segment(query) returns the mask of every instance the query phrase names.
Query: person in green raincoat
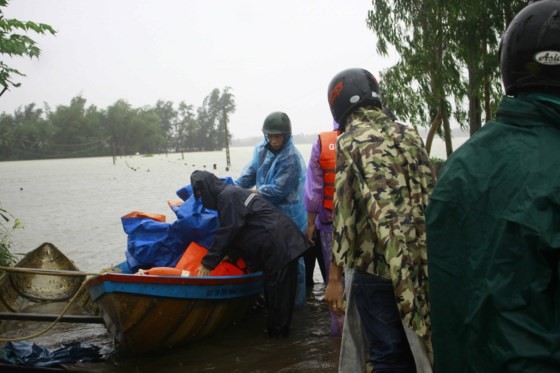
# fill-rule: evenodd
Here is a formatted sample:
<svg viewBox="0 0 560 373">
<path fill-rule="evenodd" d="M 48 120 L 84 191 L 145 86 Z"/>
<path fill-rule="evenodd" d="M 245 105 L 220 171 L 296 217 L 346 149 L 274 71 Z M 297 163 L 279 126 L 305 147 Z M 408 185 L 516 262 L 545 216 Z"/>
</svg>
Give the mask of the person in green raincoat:
<svg viewBox="0 0 560 373">
<path fill-rule="evenodd" d="M 501 44 L 500 61 L 503 82 L 507 96 L 502 99 L 495 119 L 487 123 L 448 159 L 432 194 L 427 212 L 428 268 L 435 372 L 441 373 L 461 371 L 468 372 L 560 372 L 560 31 L 560 0 L 542 0 L 531 4 L 518 13 L 506 30 Z"/>
</svg>

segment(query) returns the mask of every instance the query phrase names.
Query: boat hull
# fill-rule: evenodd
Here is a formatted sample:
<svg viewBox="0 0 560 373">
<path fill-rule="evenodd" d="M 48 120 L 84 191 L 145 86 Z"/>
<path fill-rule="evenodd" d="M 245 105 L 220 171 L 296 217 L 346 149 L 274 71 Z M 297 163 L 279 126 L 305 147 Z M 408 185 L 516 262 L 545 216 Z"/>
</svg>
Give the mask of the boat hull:
<svg viewBox="0 0 560 373">
<path fill-rule="evenodd" d="M 57 276 L 32 273 L 23 273 L 5 272 L 0 278 L 0 313 L 24 313 L 43 312 L 58 313 L 65 307 L 69 299 L 79 290 L 82 283 L 86 279 L 86 275 L 66 276 Z M 44 243 L 24 256 L 14 267 L 25 269 L 36 269 L 56 271 L 79 271 L 74 263 L 55 246 L 49 243 Z M 95 314 L 95 306 L 91 302 L 87 292 L 83 292 L 83 296 L 78 296 L 68 314 Z"/>
<path fill-rule="evenodd" d="M 262 291 L 262 273 L 238 276 L 208 277 L 180 277 L 146 276 L 110 273 L 88 280 L 86 285 L 93 300 L 101 310 L 107 328 L 116 340 L 120 351 L 138 354 L 139 353 L 155 352 L 168 349 L 204 338 L 230 325 L 245 314 L 254 303 L 255 299 Z"/>
</svg>

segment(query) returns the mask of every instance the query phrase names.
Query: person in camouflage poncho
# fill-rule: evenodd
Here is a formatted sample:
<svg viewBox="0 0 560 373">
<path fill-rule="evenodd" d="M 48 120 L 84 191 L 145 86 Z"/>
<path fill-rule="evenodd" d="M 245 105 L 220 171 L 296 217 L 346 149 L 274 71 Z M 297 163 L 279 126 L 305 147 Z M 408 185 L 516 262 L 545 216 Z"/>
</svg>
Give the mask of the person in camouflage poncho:
<svg viewBox="0 0 560 373">
<path fill-rule="evenodd" d="M 333 265 L 331 265 L 330 281 L 336 281 L 326 289 L 326 298 L 334 309 L 341 308 L 342 298 L 340 280 L 342 269 L 351 268 L 355 269 L 352 292 L 356 292 L 358 311 L 369 343 L 369 359 L 376 372 L 393 371 L 414 371 L 414 364 L 402 325 L 412 330 L 420 337 L 428 357 L 431 362 L 431 334 L 428 297 L 427 255 L 424 213 L 433 184 L 430 162 L 421 139 L 415 130 L 394 122 L 382 113 L 380 100 L 371 100 L 372 87 L 365 87 L 366 102 L 347 111 L 346 117 L 341 120 L 344 125 L 343 134 L 337 139 L 337 159 L 334 204 L 334 220 Z M 340 95 L 353 84 L 353 74 L 375 80 L 366 70 L 352 69 L 341 73 L 342 79 L 335 77 L 345 84 Z M 376 317 L 384 317 L 391 312 L 397 316 L 391 321 L 376 321 Z M 386 292 L 361 290 L 360 286 L 365 287 L 384 288 Z M 379 337 L 375 334 L 395 334 L 393 339 L 384 336 Z M 336 121 L 336 101 L 333 113 Z M 360 300 L 360 296 L 370 300 Z"/>
</svg>

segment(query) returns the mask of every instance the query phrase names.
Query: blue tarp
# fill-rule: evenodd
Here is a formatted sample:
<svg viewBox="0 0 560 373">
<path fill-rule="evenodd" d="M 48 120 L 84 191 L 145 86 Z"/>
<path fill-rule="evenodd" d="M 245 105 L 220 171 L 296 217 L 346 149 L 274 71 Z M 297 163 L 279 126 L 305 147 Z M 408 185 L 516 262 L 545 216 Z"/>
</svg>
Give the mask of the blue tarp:
<svg viewBox="0 0 560 373">
<path fill-rule="evenodd" d="M 192 194 L 192 189 L 190 185 L 180 188 L 176 193 L 184 202 L 180 207 L 171 207 L 178 219 L 172 223 L 161 222 L 145 217 L 125 217 L 121 218 L 124 230 L 128 237 L 126 256 L 126 262 L 131 272 L 135 273 L 140 268 L 145 269 L 155 267 L 174 267 L 189 244 L 194 241 L 207 248 L 211 246 L 214 240 L 219 224 L 216 211 L 207 209 L 202 206 L 201 202 L 196 200 Z M 232 179 L 228 177 L 222 180 L 233 185 Z"/>
</svg>

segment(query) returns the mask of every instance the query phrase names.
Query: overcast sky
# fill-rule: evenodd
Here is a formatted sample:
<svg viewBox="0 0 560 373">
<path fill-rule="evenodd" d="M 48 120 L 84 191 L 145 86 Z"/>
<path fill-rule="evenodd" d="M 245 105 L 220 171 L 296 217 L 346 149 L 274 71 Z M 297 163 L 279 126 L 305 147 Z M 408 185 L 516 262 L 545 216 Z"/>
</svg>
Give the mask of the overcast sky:
<svg viewBox="0 0 560 373">
<path fill-rule="evenodd" d="M 284 111 L 290 116 L 294 133 L 310 134 L 332 128 L 332 120 L 326 99 L 328 83 L 337 72 L 350 67 L 364 67 L 378 77 L 381 70 L 396 62 L 377 55 L 375 35 L 366 26 L 367 11 L 371 9 L 371 0 L 76 0 L 11 0 L 4 10 L 5 17 L 51 24 L 59 33 L 55 36 L 28 35 L 39 43 L 42 53 L 39 59 L 4 59 L 9 65 L 28 75 L 18 80 L 23 84 L 20 88 L 13 88 L 0 97 L 0 112 L 11 113 L 20 106 L 35 102 L 40 107 L 47 102 L 53 110 L 57 105 L 69 105 L 72 98 L 80 94 L 89 104 L 105 109 L 119 99 L 126 99 L 133 107 L 154 106 L 158 99 L 201 106 L 203 99 L 215 88 L 231 87 L 237 108 L 230 120 L 230 131 L 236 139 L 259 135 L 264 118 L 272 111 Z"/>
</svg>

